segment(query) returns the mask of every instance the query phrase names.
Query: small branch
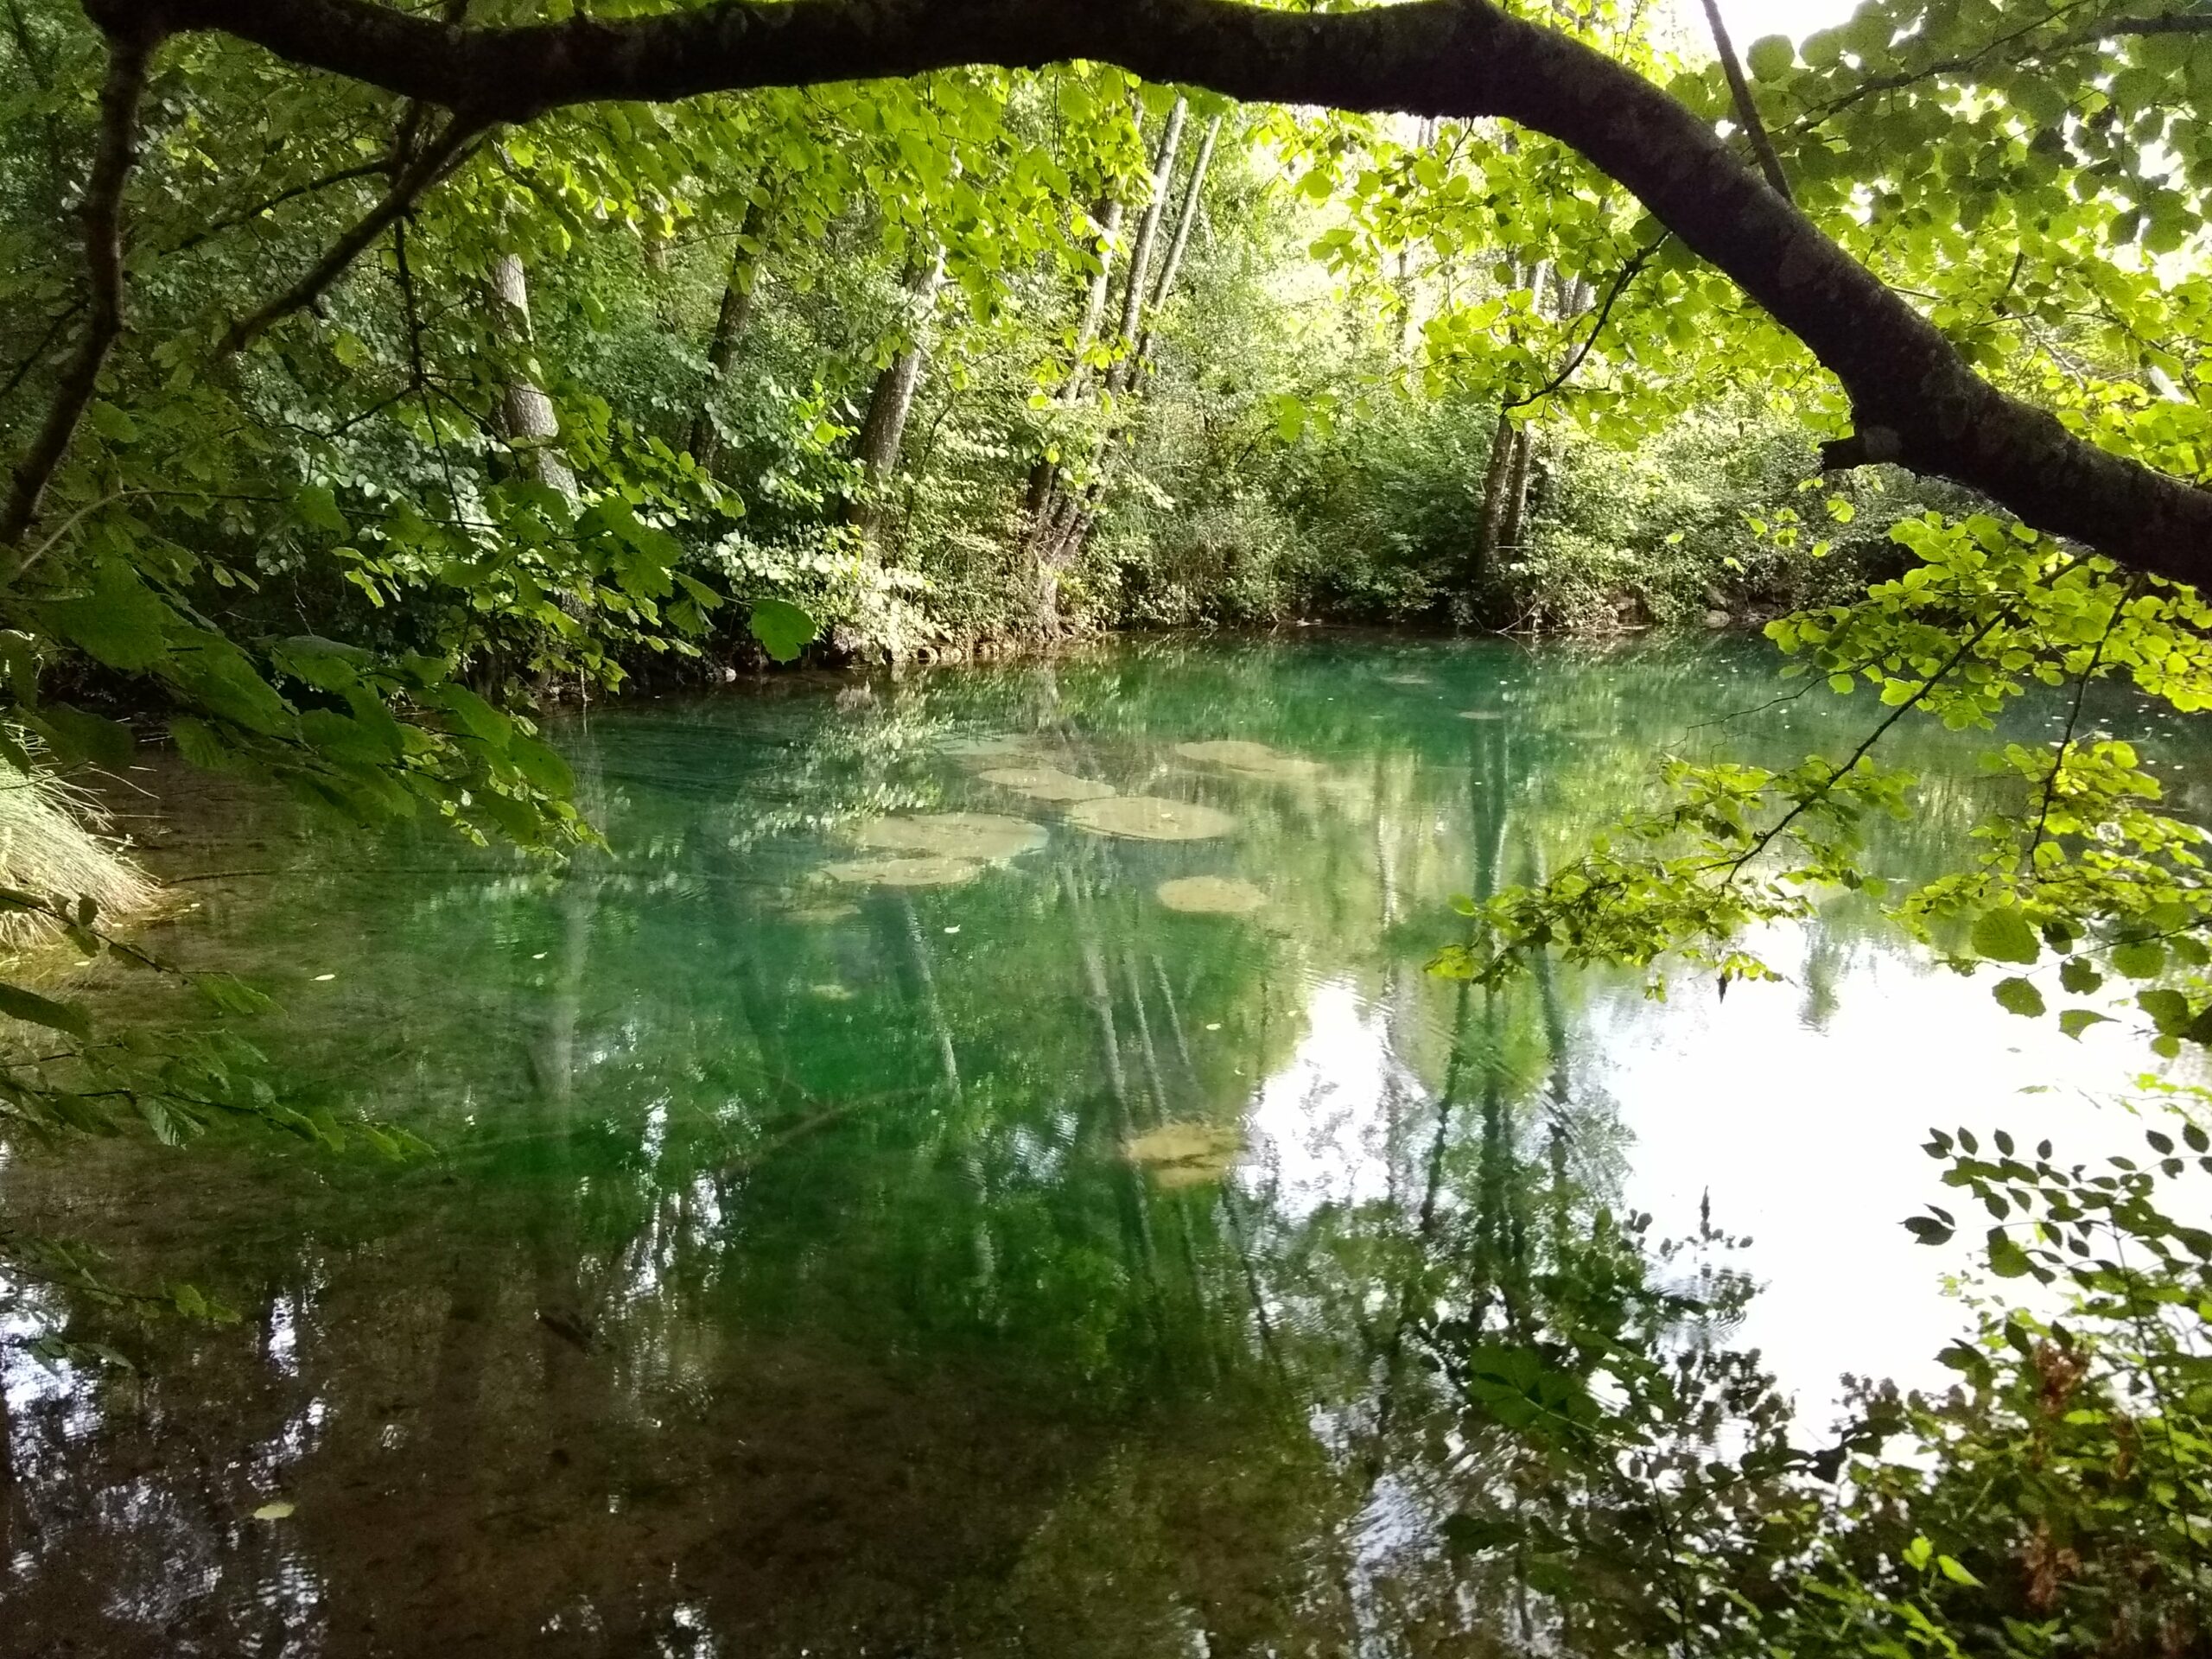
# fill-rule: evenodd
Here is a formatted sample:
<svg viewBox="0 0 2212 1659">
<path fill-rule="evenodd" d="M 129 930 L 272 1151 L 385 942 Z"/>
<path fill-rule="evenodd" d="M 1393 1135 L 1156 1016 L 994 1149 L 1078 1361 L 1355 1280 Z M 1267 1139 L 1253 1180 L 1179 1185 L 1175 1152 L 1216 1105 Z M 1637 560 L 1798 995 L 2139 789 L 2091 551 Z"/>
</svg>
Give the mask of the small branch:
<svg viewBox="0 0 2212 1659">
<path fill-rule="evenodd" d="M 1769 184 L 1786 200 L 1795 200 L 1777 155 L 1759 114 L 1738 59 L 1727 32 L 1716 0 L 1702 0 L 1713 41 L 1732 93 L 1736 111 L 1749 143 Z"/>
<path fill-rule="evenodd" d="M 72 302 L 52 321 L 44 334 L 0 387 L 0 401 L 9 397 L 41 361 L 69 321 L 83 309 L 85 302 L 81 297 Z"/>
<path fill-rule="evenodd" d="M 1836 785 L 1851 773 L 1887 732 L 1916 707 L 1997 626 L 2012 619 L 2013 606 L 2007 603 L 1967 638 L 1917 690 L 1879 722 L 1841 766 L 1834 768 L 1826 780 L 1760 835 L 1743 854 L 1724 862 L 1727 874 L 1724 887 L 1799 817 L 1829 796 Z"/>
<path fill-rule="evenodd" d="M 485 127 L 456 116 L 422 156 L 399 175 L 386 194 L 330 248 L 327 253 L 287 291 L 232 327 L 216 352 L 219 359 L 236 354 L 286 315 L 312 305 L 423 194 L 464 161 L 481 139 Z"/>
<path fill-rule="evenodd" d="M 107 36 L 108 67 L 101 93 L 99 142 L 83 206 L 90 315 L 86 329 L 54 392 L 47 416 L 14 474 L 9 498 L 0 514 L 0 547 L 17 544 L 35 519 L 43 494 L 93 396 L 99 372 L 124 325 L 124 279 L 121 225 L 123 195 L 137 158 L 138 114 L 153 54 L 162 36 L 157 29 Z"/>
<path fill-rule="evenodd" d="M 1503 404 L 1505 410 L 1517 409 L 1541 401 L 1565 385 L 1586 359 L 1603 332 L 1613 308 L 1631 281 L 1661 250 L 1668 238 L 1664 236 L 1638 252 L 1624 265 L 1610 287 L 1597 314 L 1589 333 L 1552 379 L 1536 391 Z"/>
<path fill-rule="evenodd" d="M 359 179 L 385 175 L 388 170 L 386 164 L 382 160 L 342 169 L 280 191 L 238 213 L 213 221 L 160 252 L 165 256 L 188 252 L 229 230 L 248 224 L 289 201 Z"/>
<path fill-rule="evenodd" d="M 2022 855 L 2021 874 L 2032 876 L 2034 855 L 2044 839 L 2059 778 L 2072 746 L 2090 681 L 2096 677 L 2105 647 L 2136 590 L 2139 579 L 2131 577 L 2121 593 L 2083 671 L 2077 680 L 2066 725 L 2041 794 L 2034 830 L 2029 844 Z"/>
</svg>

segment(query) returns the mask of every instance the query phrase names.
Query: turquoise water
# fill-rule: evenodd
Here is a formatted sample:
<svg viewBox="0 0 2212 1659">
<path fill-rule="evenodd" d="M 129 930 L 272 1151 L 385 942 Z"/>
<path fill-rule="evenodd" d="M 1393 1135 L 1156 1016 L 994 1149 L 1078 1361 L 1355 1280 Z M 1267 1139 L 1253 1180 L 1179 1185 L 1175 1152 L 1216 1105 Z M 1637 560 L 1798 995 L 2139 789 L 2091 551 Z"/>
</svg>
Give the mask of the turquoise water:
<svg viewBox="0 0 2212 1659">
<path fill-rule="evenodd" d="M 2073 1045 L 1904 949 L 1863 903 L 1764 941 L 1784 982 L 1650 995 L 1632 976 L 1548 974 L 1488 998 L 1423 971 L 1459 928 L 1450 899 L 1540 874 L 1646 791 L 1660 752 L 1784 760 L 1856 739 L 1868 707 L 1818 695 L 1715 724 L 1773 696 L 1770 662 L 1738 646 L 1602 652 L 1343 641 L 1118 649 L 1054 662 L 844 679 L 793 676 L 710 701 L 622 706 L 556 730 L 610 849 L 552 868 L 418 831 L 370 839 L 302 823 L 265 800 L 166 777 L 144 836 L 190 905 L 148 938 L 175 961 L 242 971 L 278 997 L 250 1027 L 289 1098 L 396 1121 L 435 1148 L 408 1163 L 224 1137 L 182 1154 L 124 1142 L 0 1154 L 0 1200 L 14 1224 L 100 1245 L 118 1282 L 189 1278 L 245 1313 L 238 1327 L 125 1329 L 135 1375 L 6 1359 L 0 1652 L 150 1654 L 1210 1655 L 1491 1652 L 1558 1645 L 1541 1592 L 1445 1549 L 1441 1525 L 1496 1478 L 1452 1362 L 1485 1328 L 1510 1327 L 1579 1242 L 1646 1211 L 1654 1239 L 1696 1232 L 1701 1202 L 1744 1248 L 1697 1247 L 1666 1271 L 1743 1274 L 1765 1289 L 1696 1339 L 1758 1347 L 1818 1433 L 1845 1369 L 1923 1381 L 1960 1319 L 1897 1221 L 1936 1195 L 1917 1141 L 1928 1124 L 1997 1121 L 2089 1151 L 2115 1136 L 2092 1104 L 2145 1060 L 2118 1025 Z M 1957 846 L 1983 799 L 1967 740 L 1904 727 L 1899 753 L 1932 778 L 1927 814 L 1878 849 L 1885 873 L 1924 871 Z M 26 1283 L 0 1304 L 5 1330 L 106 1334 L 97 1312 Z"/>
</svg>

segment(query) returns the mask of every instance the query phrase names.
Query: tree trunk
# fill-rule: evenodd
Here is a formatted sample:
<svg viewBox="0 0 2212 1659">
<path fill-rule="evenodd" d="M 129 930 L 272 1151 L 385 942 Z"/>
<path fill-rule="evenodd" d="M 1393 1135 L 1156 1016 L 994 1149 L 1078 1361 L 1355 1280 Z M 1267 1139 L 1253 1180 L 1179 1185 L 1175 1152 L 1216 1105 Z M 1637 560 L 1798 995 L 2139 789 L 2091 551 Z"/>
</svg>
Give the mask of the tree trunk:
<svg viewBox="0 0 2212 1659">
<path fill-rule="evenodd" d="M 1133 390 L 1148 359 L 1153 327 L 1171 295 L 1197 220 L 1220 125 L 1219 116 L 1210 122 L 1192 168 L 1166 252 L 1146 304 L 1134 304 L 1130 296 L 1139 296 L 1168 194 L 1172 189 L 1174 152 L 1185 106 L 1179 99 L 1173 111 L 1154 178 L 1155 193 L 1132 251 L 1128 292 L 1124 297 L 1124 338 L 1135 327 L 1134 342 L 1128 354 L 1109 376 L 1108 391 L 1119 396 Z M 1095 475 L 1082 499 L 1064 501 L 1057 515 L 1046 514 L 1039 547 L 1040 620 L 1051 632 L 1058 631 L 1057 590 L 1059 575 L 1084 545 L 1095 523 L 1107 480 Z M 1094 474 L 1129 429 L 1126 414 L 1117 416 L 1100 435 L 1091 457 Z"/>
<path fill-rule="evenodd" d="M 1498 550 L 1516 554 L 1522 547 L 1526 509 L 1529 497 L 1531 461 L 1531 433 L 1524 427 L 1514 435 L 1510 474 L 1507 480 Z"/>
<path fill-rule="evenodd" d="M 1468 586 L 1471 595 L 1477 594 L 1492 579 L 1501 543 L 1500 530 L 1516 436 L 1509 415 L 1502 406 L 1497 418 L 1486 468 L 1481 518 Z"/>
<path fill-rule="evenodd" d="M 1154 170 L 1151 193 L 1134 239 L 1127 273 L 1118 335 L 1125 354 L 1109 372 L 1107 383 L 1109 392 L 1119 391 L 1134 376 L 1135 352 L 1147 290 L 1152 259 L 1166 202 L 1173 188 L 1174 167 L 1182 130 L 1187 113 L 1187 101 L 1179 96 L 1171 109 Z"/>
<path fill-rule="evenodd" d="M 691 427 L 688 448 L 698 467 L 711 474 L 719 453 L 720 438 L 709 406 L 732 362 L 749 321 L 763 253 L 759 242 L 762 210 L 758 200 L 748 201 L 739 226 L 715 328 L 708 349 L 709 379 Z"/>
<path fill-rule="evenodd" d="M 1216 146 L 1222 118 L 1218 114 L 1210 120 L 1192 168 L 1182 204 L 1159 278 L 1154 286 L 1149 311 L 1139 332 L 1135 356 L 1141 363 L 1147 358 L 1152 330 L 1172 294 L 1195 224 L 1204 187 Z"/>
<path fill-rule="evenodd" d="M 1088 279 L 1083 309 L 1080 314 L 1071 366 L 1057 395 L 1057 401 L 1063 408 L 1074 405 L 1088 379 L 1087 353 L 1096 340 L 1103 322 L 1110 285 L 1113 249 L 1123 214 L 1122 202 L 1109 197 L 1100 202 L 1091 215 L 1097 226 L 1096 250 L 1098 270 Z M 1024 501 L 1033 540 L 1051 501 L 1058 474 L 1057 462 L 1042 454 L 1033 464 Z"/>
<path fill-rule="evenodd" d="M 531 469 L 539 480 L 559 492 L 573 505 L 580 497 L 575 476 L 555 446 L 560 428 L 550 397 L 527 377 L 518 376 L 506 385 L 502 401 L 508 437 L 530 453 Z M 505 320 L 523 343 L 531 340 L 531 328 L 526 273 L 520 257 L 508 252 L 497 257 L 491 270 L 491 287 Z"/>
<path fill-rule="evenodd" d="M 926 359 L 928 322 L 944 275 L 944 252 L 939 246 L 925 270 L 916 271 L 910 281 L 911 326 L 906 345 L 878 375 L 855 452 L 864 474 L 861 493 L 848 504 L 848 519 L 872 541 L 880 534 L 883 520 L 882 492 L 898 466 L 906 426 Z"/>
</svg>

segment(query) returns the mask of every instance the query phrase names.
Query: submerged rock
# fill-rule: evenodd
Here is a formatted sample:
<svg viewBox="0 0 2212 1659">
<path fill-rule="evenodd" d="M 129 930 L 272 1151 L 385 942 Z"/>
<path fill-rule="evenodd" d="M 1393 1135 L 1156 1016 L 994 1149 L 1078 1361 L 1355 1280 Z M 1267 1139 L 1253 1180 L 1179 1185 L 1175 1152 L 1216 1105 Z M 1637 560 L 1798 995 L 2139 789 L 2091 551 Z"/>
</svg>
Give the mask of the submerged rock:
<svg viewBox="0 0 2212 1659">
<path fill-rule="evenodd" d="M 983 780 L 1041 801 L 1065 803 L 1102 798 L 1119 793 L 1116 786 L 1096 779 L 1083 778 L 1054 767 L 1040 766 L 990 769 L 979 774 Z"/>
<path fill-rule="evenodd" d="M 1004 734 L 947 740 L 938 746 L 943 753 L 971 762 L 996 762 L 1019 758 L 1027 753 L 1033 746 L 1034 740 L 1026 734 Z"/>
<path fill-rule="evenodd" d="M 1146 1169 L 1160 1185 L 1172 1188 L 1219 1181 L 1234 1164 L 1244 1144 L 1242 1130 L 1237 1127 L 1185 1121 L 1165 1123 L 1124 1143 L 1124 1155 L 1132 1162 Z"/>
<path fill-rule="evenodd" d="M 1237 878 L 1203 875 L 1173 879 L 1163 882 L 1155 889 L 1158 899 L 1166 908 L 1187 913 L 1237 915 L 1246 914 L 1262 907 L 1268 902 L 1266 893 L 1251 883 Z"/>
<path fill-rule="evenodd" d="M 996 814 L 956 812 L 950 813 L 878 818 L 861 823 L 855 834 L 861 845 L 875 850 L 991 861 L 1012 858 L 1045 846 L 1049 836 L 1045 827 L 1029 821 Z"/>
<path fill-rule="evenodd" d="M 1266 744 L 1245 740 L 1214 740 L 1175 745 L 1175 752 L 1185 758 L 1223 767 L 1246 776 L 1276 780 L 1298 780 L 1315 777 L 1321 770 L 1319 764 L 1308 759 L 1287 754 Z"/>
<path fill-rule="evenodd" d="M 823 873 L 834 880 L 850 884 L 898 887 L 917 887 L 955 885 L 971 880 L 987 867 L 978 861 L 943 856 L 922 855 L 915 856 L 891 856 L 833 862 L 824 867 Z"/>
<path fill-rule="evenodd" d="M 1205 805 L 1148 796 L 1116 796 L 1076 803 L 1068 812 L 1069 821 L 1093 832 L 1128 838 L 1176 842 L 1226 836 L 1236 829 L 1236 820 L 1228 813 Z"/>
</svg>

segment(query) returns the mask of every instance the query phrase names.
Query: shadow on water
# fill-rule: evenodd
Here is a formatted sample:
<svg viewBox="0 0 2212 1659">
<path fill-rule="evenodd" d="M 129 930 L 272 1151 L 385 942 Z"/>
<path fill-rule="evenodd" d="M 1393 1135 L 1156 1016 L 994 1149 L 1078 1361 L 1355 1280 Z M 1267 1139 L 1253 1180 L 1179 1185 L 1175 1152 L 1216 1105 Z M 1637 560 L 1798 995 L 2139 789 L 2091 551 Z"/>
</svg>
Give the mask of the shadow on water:
<svg viewBox="0 0 2212 1659">
<path fill-rule="evenodd" d="M 404 1123 L 437 1148 L 412 1164 L 222 1141 L 183 1154 L 114 1142 L 0 1153 L 0 1198 L 14 1224 L 98 1243 L 120 1280 L 192 1279 L 246 1312 L 242 1327 L 129 1332 L 139 1372 L 97 1375 L 8 1350 L 0 1466 L 0 1652 L 28 1654 L 1313 1655 L 1625 1650 L 1645 1586 L 1627 1583 L 1591 1612 L 1542 1550 L 1482 1548 L 1480 1516 L 1555 1502 L 1554 1452 L 1646 1360 L 1725 1391 L 1755 1338 L 1815 1417 L 1833 1397 L 1832 1355 L 1758 1310 L 1818 1281 L 1819 1238 L 1733 1253 L 1696 1211 L 1843 1205 L 1866 1296 L 1944 1323 L 1930 1268 L 1886 1242 L 1920 1197 L 1910 1161 L 1841 1196 L 1807 1167 L 1813 1141 L 1889 1136 L 1880 1114 L 1829 1121 L 1851 1010 L 1917 1005 L 1959 1052 L 2005 1051 L 2024 1075 L 2117 1076 L 2126 1048 L 2028 1049 L 1980 988 L 1946 982 L 1848 909 L 1772 946 L 1794 983 L 1662 1005 L 1618 976 L 1543 972 L 1495 993 L 1436 981 L 1422 965 L 1459 927 L 1449 899 L 1535 877 L 1643 790 L 1661 749 L 1786 760 L 1849 734 L 1856 709 L 1815 698 L 1708 725 L 1770 695 L 1764 659 L 1721 648 L 1587 655 L 1440 643 L 1134 648 L 1055 664 L 786 686 L 764 696 L 613 710 L 563 734 L 612 850 L 542 868 L 416 832 L 370 841 L 273 828 L 266 804 L 180 796 L 156 855 L 200 898 L 157 941 L 180 961 L 246 971 L 280 997 L 253 1032 L 288 1090 Z M 1879 852 L 1905 874 L 1959 844 L 1978 802 L 1965 739 L 1901 733 L 1932 784 L 1927 812 Z M 1042 826 L 1041 848 L 982 849 L 972 822 L 923 844 L 874 820 L 985 813 Z M 1583 1553 L 1650 1527 L 1633 1493 L 1583 1484 L 1571 1503 Z M 99 1312 L 28 1283 L 0 1304 L 5 1331 L 100 1330 Z M 1859 1370 L 1910 1365 L 1923 1353 L 1910 1319 L 1899 1347 L 1856 1355 Z M 1948 1114 L 2007 1106 L 2002 1065 Z M 1678 1452 L 1694 1459 L 1711 1421 L 1683 1404 Z M 1774 1065 L 1822 1071 L 1776 1099 Z M 1106 803 L 1069 799 L 1068 778 L 1114 786 Z M 1755 1057 L 1717 1076 L 1713 1044 Z"/>
</svg>

